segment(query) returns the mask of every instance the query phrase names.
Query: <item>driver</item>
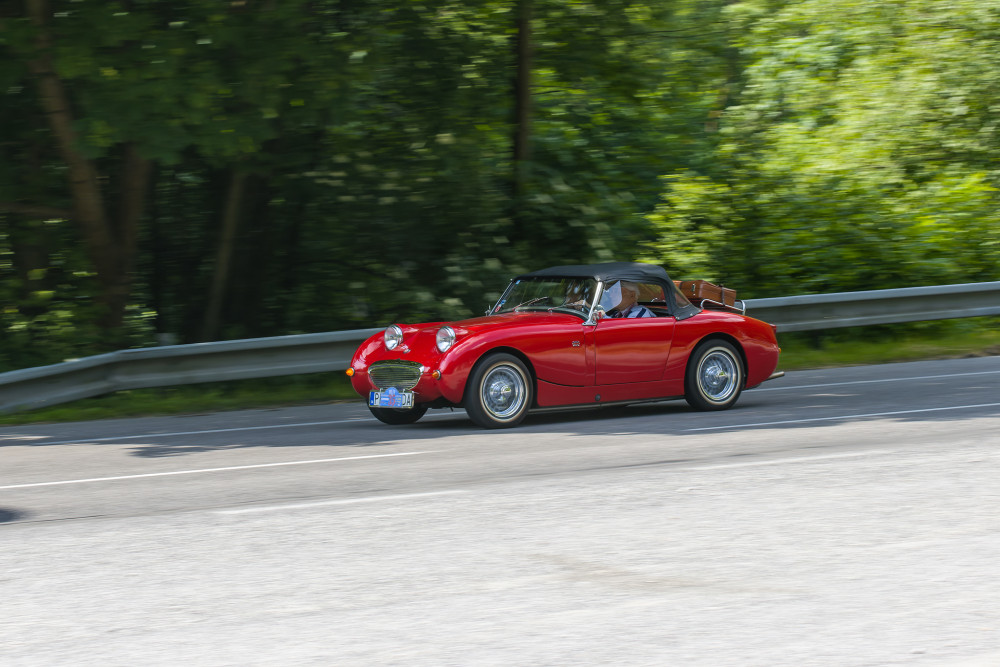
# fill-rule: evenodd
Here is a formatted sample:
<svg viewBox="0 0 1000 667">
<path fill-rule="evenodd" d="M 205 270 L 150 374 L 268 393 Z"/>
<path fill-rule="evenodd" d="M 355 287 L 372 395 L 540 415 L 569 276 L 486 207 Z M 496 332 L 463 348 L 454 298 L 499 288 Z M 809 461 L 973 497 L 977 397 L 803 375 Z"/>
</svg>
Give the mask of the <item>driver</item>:
<svg viewBox="0 0 1000 667">
<path fill-rule="evenodd" d="M 609 312 L 608 317 L 615 318 L 635 318 L 656 317 L 653 312 L 637 303 L 639 298 L 639 289 L 636 283 L 625 281 L 620 281 L 621 295 L 621 302 L 613 309 Z"/>
<path fill-rule="evenodd" d="M 567 307 L 585 311 L 589 305 L 588 301 L 589 291 L 589 285 L 582 282 L 573 282 L 568 286 L 563 305 Z"/>
</svg>

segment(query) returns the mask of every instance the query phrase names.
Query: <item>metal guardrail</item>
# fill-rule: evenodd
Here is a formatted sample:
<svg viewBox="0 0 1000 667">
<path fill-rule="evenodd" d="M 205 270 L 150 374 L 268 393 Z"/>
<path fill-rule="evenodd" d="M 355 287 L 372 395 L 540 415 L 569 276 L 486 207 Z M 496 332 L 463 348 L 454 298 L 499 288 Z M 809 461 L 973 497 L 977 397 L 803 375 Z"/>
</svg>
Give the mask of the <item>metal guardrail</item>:
<svg viewBox="0 0 1000 667">
<path fill-rule="evenodd" d="M 47 366 L 0 373 L 0 412 L 42 407 L 123 390 L 345 370 L 358 344 L 382 328 L 125 350 Z M 745 300 L 748 315 L 777 325 L 779 333 L 865 325 L 1000 315 L 1000 282 L 952 285 Z"/>
<path fill-rule="evenodd" d="M 42 407 L 123 390 L 345 370 L 360 342 L 383 328 L 356 330 L 125 350 L 47 366 L 18 370 L 0 374 L 0 412 Z"/>
<path fill-rule="evenodd" d="M 1000 314 L 1000 282 L 988 282 L 949 285 L 796 296 L 745 300 L 748 315 L 777 325 L 779 333 L 833 328 L 985 316 Z"/>
</svg>

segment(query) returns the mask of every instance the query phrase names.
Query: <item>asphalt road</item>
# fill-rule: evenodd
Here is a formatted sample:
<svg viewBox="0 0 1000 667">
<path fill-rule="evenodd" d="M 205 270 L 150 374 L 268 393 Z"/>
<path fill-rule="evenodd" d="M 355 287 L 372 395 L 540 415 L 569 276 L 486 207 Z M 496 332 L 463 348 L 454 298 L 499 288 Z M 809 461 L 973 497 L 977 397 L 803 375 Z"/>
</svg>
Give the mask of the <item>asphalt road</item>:
<svg viewBox="0 0 1000 667">
<path fill-rule="evenodd" d="M 1000 357 L 792 373 L 744 395 L 735 410 L 696 414 L 682 402 L 534 416 L 514 431 L 480 431 L 460 412 L 433 412 L 415 426 L 390 427 L 373 420 L 361 402 L 290 409 L 3 428 L 0 436 L 0 665 L 479 665 L 878 666 L 979 667 L 1000 665 Z"/>
</svg>

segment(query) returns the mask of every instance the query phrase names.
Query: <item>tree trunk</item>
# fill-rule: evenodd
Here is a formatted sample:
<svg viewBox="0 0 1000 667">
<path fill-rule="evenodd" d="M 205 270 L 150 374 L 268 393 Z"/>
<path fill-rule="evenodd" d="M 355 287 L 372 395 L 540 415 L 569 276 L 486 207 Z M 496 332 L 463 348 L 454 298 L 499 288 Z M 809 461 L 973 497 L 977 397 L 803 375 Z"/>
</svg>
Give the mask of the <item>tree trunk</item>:
<svg viewBox="0 0 1000 667">
<path fill-rule="evenodd" d="M 236 236 L 240 218 L 240 208 L 244 196 L 247 174 L 241 171 L 234 171 L 231 177 L 222 220 L 222 224 L 208 304 L 204 318 L 201 340 L 206 341 L 215 340 L 219 334 L 223 302 L 227 292 Z"/>
<path fill-rule="evenodd" d="M 117 230 L 107 214 L 96 165 L 79 151 L 79 138 L 74 128 L 74 118 L 68 93 L 54 66 L 51 54 L 52 38 L 48 29 L 49 9 L 46 0 L 26 0 L 27 15 L 38 31 L 36 45 L 39 54 L 27 64 L 37 84 L 39 103 L 47 118 L 61 156 L 66 165 L 72 202 L 72 219 L 81 229 L 87 251 L 96 272 L 101 291 L 99 301 L 104 308 L 100 322 L 101 327 L 110 332 L 121 329 L 131 286 L 131 271 L 136 251 L 137 231 L 144 206 L 151 172 L 151 163 L 138 155 L 133 146 L 126 146 L 125 176 Z"/>
<path fill-rule="evenodd" d="M 140 222 L 145 211 L 153 172 L 153 162 L 140 155 L 132 142 L 124 145 L 124 151 L 117 220 L 115 255 L 115 273 L 109 295 L 114 316 L 113 327 L 121 326 L 124 313 L 131 293 L 138 249 Z"/>
<path fill-rule="evenodd" d="M 518 0 L 516 9 L 515 56 L 516 63 L 514 84 L 513 191 L 515 199 L 521 194 L 524 176 L 524 165 L 530 156 L 531 86 L 532 58 L 531 41 L 531 0 Z"/>
<path fill-rule="evenodd" d="M 510 237 L 514 239 L 528 239 L 530 224 L 525 219 L 522 202 L 525 194 L 528 173 L 527 166 L 530 155 L 531 87 L 532 58 L 531 39 L 531 7 L 533 0 L 517 0 L 515 8 L 515 28 L 513 45 L 515 64 L 512 90 L 514 106 L 513 112 L 512 139 L 511 198 L 509 216 L 511 223 Z"/>
</svg>

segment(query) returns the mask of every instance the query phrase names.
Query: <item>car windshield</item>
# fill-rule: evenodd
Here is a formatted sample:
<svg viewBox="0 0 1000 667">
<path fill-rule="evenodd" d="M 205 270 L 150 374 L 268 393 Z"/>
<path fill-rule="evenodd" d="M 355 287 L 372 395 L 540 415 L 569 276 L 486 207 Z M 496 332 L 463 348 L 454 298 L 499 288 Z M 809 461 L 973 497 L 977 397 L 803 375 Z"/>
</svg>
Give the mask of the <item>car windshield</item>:
<svg viewBox="0 0 1000 667">
<path fill-rule="evenodd" d="M 595 280 L 580 278 L 521 278 L 513 283 L 493 310 L 493 314 L 541 310 L 545 311 L 549 310 L 575 313 L 587 317 L 597 285 Z"/>
</svg>

